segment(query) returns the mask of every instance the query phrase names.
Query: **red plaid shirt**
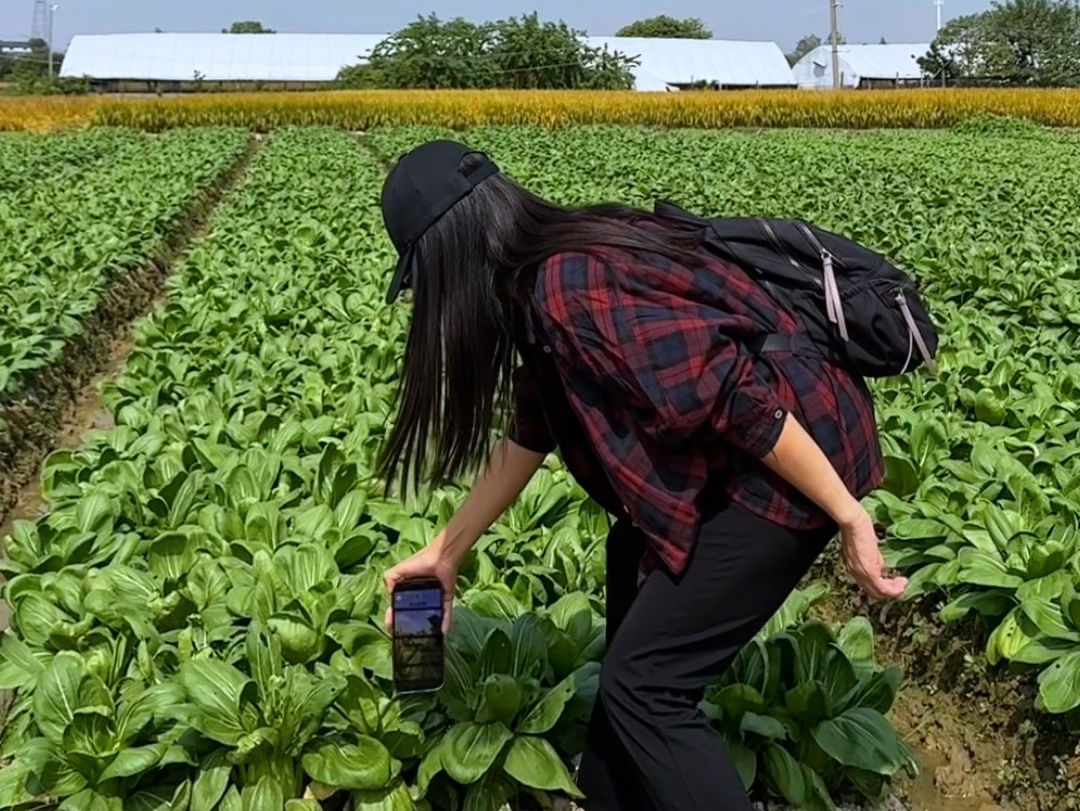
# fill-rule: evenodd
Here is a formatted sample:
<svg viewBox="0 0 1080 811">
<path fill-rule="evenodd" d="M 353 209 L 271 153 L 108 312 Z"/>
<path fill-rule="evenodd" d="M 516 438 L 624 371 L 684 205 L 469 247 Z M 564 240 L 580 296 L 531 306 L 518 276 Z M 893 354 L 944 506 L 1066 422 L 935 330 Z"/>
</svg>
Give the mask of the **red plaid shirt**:
<svg viewBox="0 0 1080 811">
<path fill-rule="evenodd" d="M 598 248 L 590 254 L 562 254 L 551 258 L 539 271 L 517 345 L 523 361 L 515 380 L 515 413 L 509 437 L 520 445 L 545 454 L 558 448 L 568 468 L 590 495 L 610 512 L 626 515 L 645 533 L 652 550 L 674 574 L 683 572 L 711 493 L 724 494 L 735 504 L 792 529 L 816 529 L 829 523 L 825 512 L 759 461 L 773 448 L 790 411 L 817 441 L 852 493 L 861 498 L 878 485 L 884 472 L 871 398 L 864 381 L 818 359 L 786 353 L 754 355 L 741 344 L 763 333 L 794 334 L 797 325 L 742 269 L 709 257 L 693 270 L 656 255 L 636 256 L 622 249 Z"/>
</svg>

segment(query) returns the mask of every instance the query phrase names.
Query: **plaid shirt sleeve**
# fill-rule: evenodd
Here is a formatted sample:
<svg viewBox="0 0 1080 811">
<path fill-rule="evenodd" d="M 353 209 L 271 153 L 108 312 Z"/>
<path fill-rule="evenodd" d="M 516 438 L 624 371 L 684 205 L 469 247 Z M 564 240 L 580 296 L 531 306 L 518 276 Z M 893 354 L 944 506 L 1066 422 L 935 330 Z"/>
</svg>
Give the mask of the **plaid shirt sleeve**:
<svg viewBox="0 0 1080 811">
<path fill-rule="evenodd" d="M 578 371 L 574 377 L 595 384 L 590 398 L 601 397 L 607 406 L 598 412 L 582 385 L 568 387 L 571 401 L 584 418 L 596 421 L 605 411 L 620 414 L 661 448 L 674 450 L 718 439 L 760 459 L 777 443 L 787 412 L 769 383 L 761 379 L 752 360 L 729 334 L 743 328 L 738 316 L 679 296 L 679 284 L 649 285 L 649 272 L 628 273 L 615 261 L 584 254 L 562 254 L 549 261 L 537 282 L 536 301 L 539 317 L 561 366 Z"/>
<path fill-rule="evenodd" d="M 528 372 L 525 366 L 519 366 L 514 373 L 512 384 L 513 398 L 513 410 L 508 437 L 514 443 L 526 449 L 537 453 L 548 454 L 555 450 L 556 445 L 543 414 L 541 393 L 535 380 Z"/>
</svg>

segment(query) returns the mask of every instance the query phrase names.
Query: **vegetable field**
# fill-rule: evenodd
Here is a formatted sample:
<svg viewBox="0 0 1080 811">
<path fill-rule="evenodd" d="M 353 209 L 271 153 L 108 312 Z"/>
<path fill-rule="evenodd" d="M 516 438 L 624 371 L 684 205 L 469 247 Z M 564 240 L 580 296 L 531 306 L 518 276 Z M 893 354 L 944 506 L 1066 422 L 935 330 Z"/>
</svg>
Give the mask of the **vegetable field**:
<svg viewBox="0 0 1080 811">
<path fill-rule="evenodd" d="M 572 779 L 603 656 L 604 516 L 553 459 L 467 562 L 449 646 L 447 686 L 436 696 L 400 700 L 392 696 L 382 571 L 429 540 L 464 495 L 449 488 L 401 503 L 385 499 L 371 472 L 392 406 L 408 311 L 381 303 L 392 250 L 382 230 L 377 196 L 387 159 L 443 129 L 387 127 L 358 138 L 336 128 L 280 128 L 267 137 L 184 255 L 171 257 L 167 298 L 137 326 L 123 372 L 103 386 L 113 426 L 47 458 L 40 477 L 49 515 L 14 522 L 2 563 L 12 627 L 0 642 L 0 688 L 15 692 L 0 748 L 0 808 L 54 807 L 96 811 L 311 811 L 350 806 L 358 811 L 537 809 L 578 793 Z M 1066 737 L 1080 729 L 1080 362 L 1075 361 L 1079 315 L 1080 139 L 1038 130 L 847 134 L 776 132 L 759 135 L 585 125 L 565 130 L 483 126 L 455 135 L 490 151 L 512 177 L 562 203 L 617 199 L 645 206 L 658 196 L 706 212 L 806 217 L 885 251 L 921 279 L 944 332 L 940 374 L 875 385 L 889 480 L 871 500 L 893 563 L 914 578 L 912 616 L 933 617 L 968 649 L 969 666 L 1032 685 L 1024 721 Z M 156 255 L 251 147 L 247 131 L 181 128 L 152 139 L 121 128 L 42 136 L 0 135 L 0 156 L 20 180 L 0 186 L 1 271 L 10 278 L 0 316 L 0 403 L 31 387 L 84 328 L 82 317 L 118 276 Z M 826 607 L 848 585 L 806 582 L 702 702 L 752 792 L 815 811 L 852 799 L 879 800 L 918 770 L 896 707 L 909 683 L 888 657 L 879 616 Z M 1047 779 L 1058 799 L 1080 789 L 1066 771 Z"/>
</svg>

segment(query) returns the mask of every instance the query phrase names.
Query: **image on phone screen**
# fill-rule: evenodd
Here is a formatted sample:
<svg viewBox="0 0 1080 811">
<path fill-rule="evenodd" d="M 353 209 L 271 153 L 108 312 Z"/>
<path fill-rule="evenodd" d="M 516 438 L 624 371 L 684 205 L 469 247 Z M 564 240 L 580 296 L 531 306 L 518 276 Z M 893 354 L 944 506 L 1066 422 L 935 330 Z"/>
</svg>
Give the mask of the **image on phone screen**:
<svg viewBox="0 0 1080 811">
<path fill-rule="evenodd" d="M 438 690 L 443 682 L 442 594 L 439 587 L 412 588 L 402 583 L 393 594 L 394 609 L 393 614 L 394 676 L 395 686 L 398 692 L 418 692 Z"/>
</svg>

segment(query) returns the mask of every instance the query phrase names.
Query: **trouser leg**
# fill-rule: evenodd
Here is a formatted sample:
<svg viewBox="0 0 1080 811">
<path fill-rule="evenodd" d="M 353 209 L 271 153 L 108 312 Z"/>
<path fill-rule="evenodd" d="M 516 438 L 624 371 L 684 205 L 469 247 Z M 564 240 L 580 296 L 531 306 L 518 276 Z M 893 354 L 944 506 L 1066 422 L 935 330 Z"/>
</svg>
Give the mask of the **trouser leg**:
<svg viewBox="0 0 1080 811">
<path fill-rule="evenodd" d="M 607 650 L 601 674 L 599 698 L 615 740 L 610 748 L 622 750 L 648 803 L 637 806 L 586 802 L 588 811 L 625 810 L 650 807 L 659 811 L 748 811 L 752 807 L 720 737 L 697 707 L 707 687 L 714 683 L 742 648 L 780 607 L 831 538 L 833 532 L 795 533 L 731 505 L 704 525 L 687 569 L 679 579 L 661 568 L 648 575 Z M 617 773 L 618 782 L 628 781 L 628 772 Z"/>
<path fill-rule="evenodd" d="M 590 720 L 587 740 L 580 767 L 579 786 L 586 795 L 585 808 L 589 811 L 652 811 L 652 806 L 647 804 L 634 772 L 633 763 L 613 731 L 602 702 L 597 700 Z M 606 641 L 609 649 L 617 631 L 637 595 L 640 561 L 645 549 L 645 538 L 626 521 L 620 521 L 611 529 L 607 541 L 606 608 Z"/>
</svg>

